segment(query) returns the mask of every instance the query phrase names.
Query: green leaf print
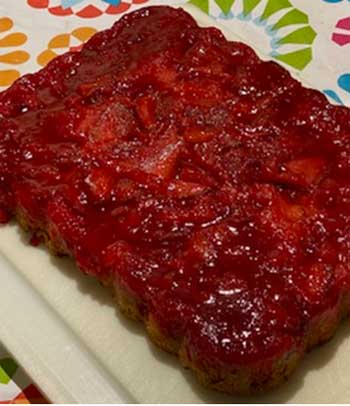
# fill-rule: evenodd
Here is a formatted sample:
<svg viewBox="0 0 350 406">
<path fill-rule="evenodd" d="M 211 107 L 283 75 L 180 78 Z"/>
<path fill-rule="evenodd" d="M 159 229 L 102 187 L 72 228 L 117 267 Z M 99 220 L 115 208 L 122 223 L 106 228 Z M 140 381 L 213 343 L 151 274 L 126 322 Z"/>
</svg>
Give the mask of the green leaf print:
<svg viewBox="0 0 350 406">
<path fill-rule="evenodd" d="M 283 9 L 292 7 L 292 4 L 288 1 L 290 0 L 269 0 L 261 17 L 261 20 L 265 20 L 277 12 Z"/>
<path fill-rule="evenodd" d="M 292 9 L 294 10 L 291 10 L 280 19 L 272 28 L 273 30 L 277 30 L 290 25 L 301 24 L 308 24 L 309 20 L 307 15 L 301 11 L 296 9 Z"/>
<path fill-rule="evenodd" d="M 0 360 L 0 384 L 8 384 L 14 375 L 17 370 L 18 367 L 14 360 L 10 358 L 5 358 Z"/>
<path fill-rule="evenodd" d="M 189 3 L 192 4 L 204 12 L 204 13 L 209 14 L 209 0 L 190 0 Z"/>
<path fill-rule="evenodd" d="M 261 1 L 262 0 L 243 0 L 243 12 L 244 16 L 246 16 L 250 14 L 256 7 Z"/>
<path fill-rule="evenodd" d="M 236 0 L 215 0 L 216 3 L 220 8 L 225 15 L 227 15 L 230 11 L 235 1 Z"/>
<path fill-rule="evenodd" d="M 309 26 L 308 26 L 301 28 L 294 31 L 288 35 L 278 41 L 279 44 L 312 44 L 316 36 L 316 32 Z"/>
<path fill-rule="evenodd" d="M 312 59 L 312 52 L 311 48 L 306 48 L 293 52 L 292 52 L 275 56 L 275 60 L 276 59 L 287 64 L 288 65 L 293 67 L 298 70 L 303 70 L 309 63 Z"/>
</svg>

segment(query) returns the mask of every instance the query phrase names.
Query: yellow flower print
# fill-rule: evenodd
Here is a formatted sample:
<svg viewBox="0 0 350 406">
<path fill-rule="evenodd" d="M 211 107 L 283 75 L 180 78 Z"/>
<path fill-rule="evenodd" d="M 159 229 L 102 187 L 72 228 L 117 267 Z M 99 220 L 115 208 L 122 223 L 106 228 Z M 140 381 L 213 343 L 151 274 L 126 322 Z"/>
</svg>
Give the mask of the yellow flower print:
<svg viewBox="0 0 350 406">
<path fill-rule="evenodd" d="M 66 33 L 60 34 L 56 36 L 51 39 L 46 50 L 45 50 L 38 56 L 37 61 L 39 65 L 44 66 L 53 59 L 59 55 L 64 53 L 68 51 L 78 51 L 82 46 L 84 42 L 91 38 L 93 34 L 95 34 L 97 30 L 91 27 L 81 27 L 74 30 L 70 33 Z"/>
<path fill-rule="evenodd" d="M 0 20 L 0 86 L 5 87 L 11 85 L 20 75 L 19 71 L 15 69 L 9 69 L 9 65 L 19 65 L 29 61 L 30 56 L 27 52 L 16 48 L 21 46 L 27 42 L 27 37 L 24 33 L 18 32 L 10 32 L 14 25 L 13 21 L 7 17 L 2 17 Z"/>
</svg>

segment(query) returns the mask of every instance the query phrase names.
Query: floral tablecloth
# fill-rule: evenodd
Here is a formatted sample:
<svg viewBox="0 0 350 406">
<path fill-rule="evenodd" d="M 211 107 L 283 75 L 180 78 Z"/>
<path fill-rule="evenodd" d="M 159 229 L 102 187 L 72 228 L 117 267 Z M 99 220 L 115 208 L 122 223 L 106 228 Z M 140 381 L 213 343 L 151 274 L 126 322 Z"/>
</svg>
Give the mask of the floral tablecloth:
<svg viewBox="0 0 350 406">
<path fill-rule="evenodd" d="M 324 92 L 333 102 L 350 106 L 350 0 L 193 0 L 188 1 L 229 29 L 233 31 L 245 41 L 260 50 L 262 54 L 276 60 L 312 86 Z M 34 72 L 45 65 L 56 56 L 69 50 L 75 51 L 98 30 L 109 26 L 125 13 L 140 7 L 153 4 L 184 4 L 186 0 L 45 0 L 0 0 L 0 89 L 4 89 L 21 75 L 28 72 Z M 44 403 L 44 399 L 20 366 L 14 361 L 15 353 L 11 356 L 0 346 L 0 403 Z"/>
<path fill-rule="evenodd" d="M 44 397 L 33 383 L 29 377 L 8 352 L 0 344 L 0 403 L 26 404 L 33 403 L 48 403 Z"/>
</svg>

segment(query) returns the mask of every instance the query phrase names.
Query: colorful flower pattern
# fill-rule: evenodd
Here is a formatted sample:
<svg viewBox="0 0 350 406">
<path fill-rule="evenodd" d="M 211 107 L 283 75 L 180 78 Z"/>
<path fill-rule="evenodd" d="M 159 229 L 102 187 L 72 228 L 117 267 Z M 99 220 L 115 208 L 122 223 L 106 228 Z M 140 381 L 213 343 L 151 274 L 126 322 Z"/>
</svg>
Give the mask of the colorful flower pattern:
<svg viewBox="0 0 350 406">
<path fill-rule="evenodd" d="M 335 31 L 332 35 L 332 41 L 341 46 L 348 45 L 350 44 L 350 16 L 341 19 L 337 22 Z"/>
<path fill-rule="evenodd" d="M 47 49 L 40 53 L 38 57 L 37 56 L 37 61 L 40 66 L 44 66 L 54 58 L 68 51 L 75 52 L 80 50 L 84 42 L 86 42 L 97 30 L 91 27 L 81 27 L 76 29 L 69 33 L 60 34 L 52 38 L 49 43 Z"/>
<path fill-rule="evenodd" d="M 20 72 L 13 67 L 16 65 L 20 65 L 29 60 L 30 56 L 27 52 L 22 50 L 21 48 L 27 41 L 27 37 L 24 33 L 13 31 L 14 23 L 12 19 L 8 17 L 2 17 L 0 20 L 0 86 L 8 86 L 20 76 Z"/>
<path fill-rule="evenodd" d="M 224 21 L 236 19 L 255 24 L 256 27 L 260 27 L 262 34 L 270 38 L 270 56 L 283 63 L 298 70 L 302 70 L 312 61 L 312 46 L 316 37 L 316 33 L 309 23 L 309 18 L 307 14 L 292 5 L 289 0 L 242 0 L 242 2 L 233 0 L 218 0 L 214 1 L 206 0 L 190 0 L 191 3 L 216 19 Z"/>
<path fill-rule="evenodd" d="M 27 0 L 29 6 L 39 9 L 47 9 L 52 14 L 58 16 L 68 16 L 74 14 L 82 18 L 95 18 L 105 13 L 107 14 L 114 15 L 120 14 L 125 12 L 134 4 L 139 4 L 147 2 L 149 0 L 130 0 L 126 1 L 118 0 L 97 0 L 93 1 L 79 0 Z"/>
<path fill-rule="evenodd" d="M 47 403 L 47 401 L 36 387 L 31 383 L 30 379 L 18 365 L 14 360 L 6 355 L 4 350 L 0 348 L 1 355 L 0 360 L 0 404 L 26 404 L 33 403 L 40 404 Z"/>
<path fill-rule="evenodd" d="M 328 96 L 331 101 L 341 105 L 349 105 L 350 107 L 350 73 L 345 73 L 340 76 L 337 80 L 337 90 L 329 89 L 324 90 L 324 93 Z"/>
</svg>

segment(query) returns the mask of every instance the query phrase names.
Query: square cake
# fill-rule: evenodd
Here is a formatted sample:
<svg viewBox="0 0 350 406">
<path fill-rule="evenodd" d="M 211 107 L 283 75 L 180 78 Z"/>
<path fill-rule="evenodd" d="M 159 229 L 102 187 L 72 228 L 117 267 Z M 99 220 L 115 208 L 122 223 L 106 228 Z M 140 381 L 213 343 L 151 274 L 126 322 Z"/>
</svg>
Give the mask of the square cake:
<svg viewBox="0 0 350 406">
<path fill-rule="evenodd" d="M 40 72 L 22 77 L 0 96 L 0 218 L 4 224 L 13 216 L 38 239 L 46 243 L 54 253 L 71 256 L 83 272 L 112 288 L 122 311 L 132 318 L 143 321 L 152 339 L 162 348 L 178 355 L 183 365 L 192 369 L 204 385 L 229 393 L 249 393 L 265 390 L 278 384 L 288 377 L 308 349 L 330 338 L 341 320 L 348 313 L 350 293 L 350 109 L 330 105 L 321 93 L 304 87 L 278 64 L 260 60 L 251 48 L 241 43 L 227 41 L 217 28 L 200 28 L 192 17 L 181 9 L 160 6 L 144 8 L 125 16 L 110 29 L 96 34 L 80 51 L 59 56 Z"/>
</svg>

